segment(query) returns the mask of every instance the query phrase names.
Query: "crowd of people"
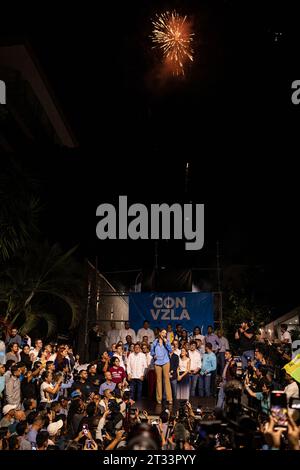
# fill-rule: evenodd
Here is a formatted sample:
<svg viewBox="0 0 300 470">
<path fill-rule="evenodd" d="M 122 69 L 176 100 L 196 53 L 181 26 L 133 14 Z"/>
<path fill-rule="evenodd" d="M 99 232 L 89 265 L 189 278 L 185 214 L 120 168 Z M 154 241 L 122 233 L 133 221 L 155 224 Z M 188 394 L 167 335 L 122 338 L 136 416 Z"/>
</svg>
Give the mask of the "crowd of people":
<svg viewBox="0 0 300 470">
<path fill-rule="evenodd" d="M 122 329 L 117 329 L 113 321 L 105 338 L 96 324 L 92 329 L 91 343 L 104 341 L 105 351 L 100 355 L 90 343 L 88 363 L 82 363 L 69 344 L 46 343 L 39 337 L 32 343 L 30 336 L 20 336 L 14 327 L 0 342 L 0 450 L 90 450 L 145 449 L 183 449 L 190 450 L 203 448 L 224 449 L 248 448 L 263 449 L 287 448 L 299 450 L 299 384 L 282 368 L 291 358 L 291 339 L 286 327 L 282 326 L 282 335 L 277 344 L 271 344 L 259 336 L 251 322 L 245 321 L 237 327 L 231 346 L 221 328 L 216 331 L 210 325 L 204 335 L 199 326 L 189 333 L 179 323 L 174 330 L 171 324 L 162 329 L 152 329 L 146 320 L 143 327 L 135 332 L 127 321 Z M 271 395 L 273 390 L 282 391 L 287 403 L 286 424 L 280 427 L 272 411 Z M 155 398 L 160 415 L 154 419 L 147 406 Z M 201 404 L 205 396 L 210 405 L 205 408 Z"/>
</svg>

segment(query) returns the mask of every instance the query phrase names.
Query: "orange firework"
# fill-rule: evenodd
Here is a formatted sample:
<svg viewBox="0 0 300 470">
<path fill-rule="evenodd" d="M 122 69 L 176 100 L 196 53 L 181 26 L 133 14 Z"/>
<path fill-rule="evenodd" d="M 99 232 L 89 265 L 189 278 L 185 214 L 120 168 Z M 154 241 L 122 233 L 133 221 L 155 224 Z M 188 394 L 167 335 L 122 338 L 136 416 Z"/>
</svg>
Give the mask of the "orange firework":
<svg viewBox="0 0 300 470">
<path fill-rule="evenodd" d="M 193 33 L 191 33 L 191 26 L 187 21 L 187 16 L 181 16 L 175 11 L 171 12 L 167 12 L 157 15 L 155 20 L 152 23 L 154 28 L 151 37 L 155 47 L 160 48 L 167 64 L 171 64 L 171 70 L 174 75 L 184 75 L 184 67 L 186 63 L 193 60 L 193 50 L 191 46 L 193 38 Z"/>
</svg>

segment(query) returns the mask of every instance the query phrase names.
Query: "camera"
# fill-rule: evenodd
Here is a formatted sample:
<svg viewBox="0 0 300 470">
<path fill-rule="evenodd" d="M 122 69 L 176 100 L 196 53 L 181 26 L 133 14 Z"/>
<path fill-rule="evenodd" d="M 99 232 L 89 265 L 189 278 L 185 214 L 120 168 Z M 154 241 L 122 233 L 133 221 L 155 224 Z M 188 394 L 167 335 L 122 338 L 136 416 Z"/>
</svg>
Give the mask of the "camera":
<svg viewBox="0 0 300 470">
<path fill-rule="evenodd" d="M 182 422 L 188 419 L 189 413 L 185 402 L 181 402 L 177 413 L 177 422 Z"/>
<path fill-rule="evenodd" d="M 237 378 L 243 376 L 243 364 L 240 356 L 234 356 L 233 359 L 236 365 L 236 370 L 235 374 Z"/>
<path fill-rule="evenodd" d="M 120 410 L 120 405 L 115 401 L 117 400 L 110 400 L 108 403 L 108 407 L 109 411 L 111 411 L 113 413 L 118 413 Z"/>
</svg>

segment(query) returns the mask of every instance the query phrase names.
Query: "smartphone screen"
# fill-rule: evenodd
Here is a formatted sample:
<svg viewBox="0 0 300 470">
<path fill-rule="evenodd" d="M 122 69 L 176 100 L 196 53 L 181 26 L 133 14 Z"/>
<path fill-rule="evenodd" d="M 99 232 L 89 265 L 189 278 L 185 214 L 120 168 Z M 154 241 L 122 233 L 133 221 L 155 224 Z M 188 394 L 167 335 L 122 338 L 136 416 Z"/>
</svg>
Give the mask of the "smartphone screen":
<svg viewBox="0 0 300 470">
<path fill-rule="evenodd" d="M 91 447 L 91 440 L 87 440 L 87 441 L 86 445 L 87 443 L 86 447 L 89 449 L 91 449 L 92 445 Z"/>
<path fill-rule="evenodd" d="M 84 424 L 82 428 L 84 434 L 87 435 L 89 430 L 88 429 L 88 425 L 86 425 Z"/>
<path fill-rule="evenodd" d="M 288 425 L 288 419 L 287 421 L 288 411 L 287 402 L 287 398 L 285 393 L 281 391 L 273 391 L 271 394 L 271 415 L 275 422 L 274 429 L 286 429 Z"/>
<path fill-rule="evenodd" d="M 271 407 L 271 412 L 272 416 L 275 421 L 275 425 L 274 428 L 275 430 L 281 428 L 287 428 L 288 424 L 287 417 L 288 410 L 286 408 L 276 407 L 278 406 L 275 406 Z"/>
</svg>

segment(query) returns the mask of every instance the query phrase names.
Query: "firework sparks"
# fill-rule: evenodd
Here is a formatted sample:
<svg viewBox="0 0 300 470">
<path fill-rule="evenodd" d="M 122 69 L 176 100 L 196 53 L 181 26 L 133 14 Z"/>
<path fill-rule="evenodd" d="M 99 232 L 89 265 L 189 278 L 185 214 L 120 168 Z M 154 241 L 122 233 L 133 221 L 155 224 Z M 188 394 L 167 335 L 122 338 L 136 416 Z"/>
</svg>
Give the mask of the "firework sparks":
<svg viewBox="0 0 300 470">
<path fill-rule="evenodd" d="M 152 23 L 154 28 L 151 37 L 154 47 L 158 47 L 162 52 L 167 63 L 171 65 L 171 68 L 174 75 L 184 75 L 184 66 L 189 61 L 193 62 L 193 50 L 191 46 L 193 38 L 193 33 L 190 32 L 191 28 L 190 24 L 187 21 L 187 16 L 181 16 L 175 11 L 171 12 L 167 12 L 157 15 L 155 20 Z"/>
</svg>

